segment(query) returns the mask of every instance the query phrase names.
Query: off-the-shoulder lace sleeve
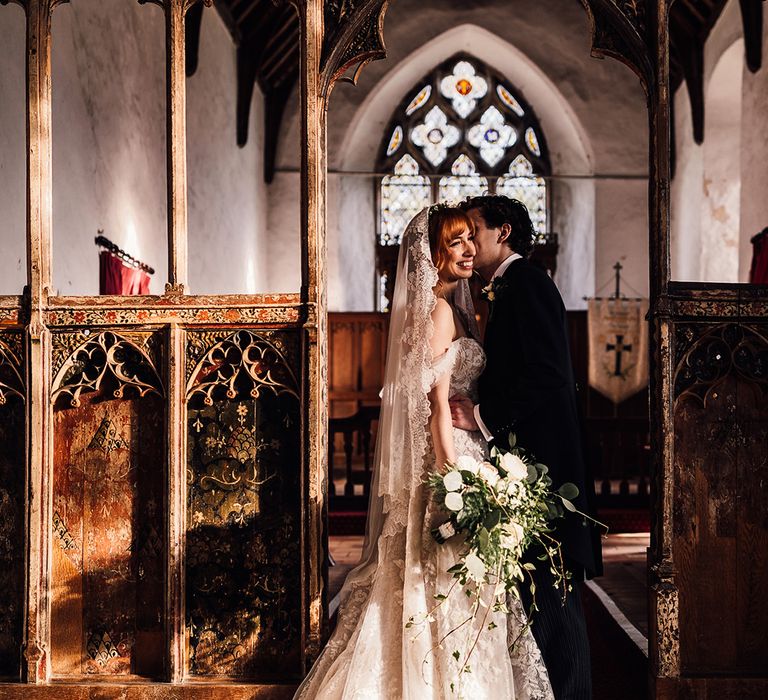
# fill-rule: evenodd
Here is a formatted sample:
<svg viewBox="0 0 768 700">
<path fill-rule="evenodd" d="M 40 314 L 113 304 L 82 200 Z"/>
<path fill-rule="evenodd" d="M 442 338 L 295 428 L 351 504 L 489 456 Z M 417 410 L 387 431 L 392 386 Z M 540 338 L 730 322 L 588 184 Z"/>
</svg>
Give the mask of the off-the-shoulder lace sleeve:
<svg viewBox="0 0 768 700">
<path fill-rule="evenodd" d="M 454 341 L 446 351 L 433 360 L 430 371 L 430 388 L 435 386 L 445 375 L 451 373 L 456 360 L 457 345 Z"/>
</svg>

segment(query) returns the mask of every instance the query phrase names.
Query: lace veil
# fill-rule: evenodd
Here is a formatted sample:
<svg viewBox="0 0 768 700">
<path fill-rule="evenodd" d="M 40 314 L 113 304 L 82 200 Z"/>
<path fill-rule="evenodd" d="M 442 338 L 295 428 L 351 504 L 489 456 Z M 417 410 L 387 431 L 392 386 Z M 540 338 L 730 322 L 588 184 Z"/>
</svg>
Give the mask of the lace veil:
<svg viewBox="0 0 768 700">
<path fill-rule="evenodd" d="M 395 287 L 391 307 L 384 383 L 375 452 L 364 548 L 360 563 L 350 572 L 340 594 L 339 616 L 336 629 L 326 648 L 297 692 L 296 698 L 315 697 L 319 683 L 323 685 L 323 697 L 341 697 L 348 678 L 358 663 L 362 674 L 371 667 L 361 649 L 374 643 L 362 644 L 365 638 L 375 639 L 377 648 L 399 648 L 404 622 L 403 617 L 369 624 L 361 621 L 371 597 L 394 596 L 402 608 L 403 596 L 428 602 L 423 592 L 423 577 L 420 571 L 426 492 L 423 482 L 426 470 L 433 468 L 429 425 L 430 407 L 428 395 L 437 378 L 438 365 L 451 369 L 444 363 L 433 364 L 430 344 L 433 328 L 431 316 L 437 301 L 433 290 L 438 282 L 438 273 L 432 261 L 428 233 L 429 209 L 423 209 L 408 225 L 400 246 Z M 471 335 L 478 337 L 468 284 L 463 280 L 454 295 L 453 303 Z M 412 677 L 422 677 L 421 666 L 412 670 Z M 394 636 L 391 645 L 381 638 L 381 634 Z M 396 663 L 408 663 L 409 653 Z"/>
<path fill-rule="evenodd" d="M 431 469 L 431 441 L 428 424 L 430 412 L 428 395 L 437 378 L 437 364 L 433 365 L 430 343 L 433 331 L 431 316 L 436 304 L 434 289 L 438 282 L 438 273 L 432 261 L 428 231 L 429 209 L 423 209 L 409 224 L 403 236 L 399 253 L 395 290 L 392 298 L 383 391 L 369 507 L 363 561 L 372 554 L 379 536 L 394 534 L 407 525 L 409 500 L 421 485 L 426 469 Z M 452 304 L 469 332 L 476 340 L 479 336 L 467 280 L 461 280 L 454 294 Z"/>
</svg>

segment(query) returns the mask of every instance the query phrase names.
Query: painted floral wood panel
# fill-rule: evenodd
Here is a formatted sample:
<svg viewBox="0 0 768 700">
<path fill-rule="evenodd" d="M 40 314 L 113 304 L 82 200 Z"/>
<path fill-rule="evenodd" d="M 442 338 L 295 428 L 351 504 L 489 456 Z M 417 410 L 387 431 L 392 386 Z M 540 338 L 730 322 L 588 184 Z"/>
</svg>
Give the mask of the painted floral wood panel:
<svg viewBox="0 0 768 700">
<path fill-rule="evenodd" d="M 20 675 L 24 597 L 24 531 L 25 415 L 24 390 L 21 375 L 21 334 L 5 334 L 0 337 L 0 592 L 0 679 L 17 680 Z"/>
<path fill-rule="evenodd" d="M 158 377 L 149 359 L 138 346 L 115 334 L 105 333 L 78 347 L 63 367 L 54 386 L 55 407 L 54 416 L 53 539 L 51 614 L 51 664 L 54 677 L 120 677 L 163 678 L 166 654 L 165 615 L 165 512 L 166 508 L 165 405 Z"/>
<path fill-rule="evenodd" d="M 296 381 L 290 363 L 296 356 L 296 337 L 286 333 L 241 331 L 234 334 L 212 333 L 190 334 L 189 356 L 198 360 L 189 376 L 187 425 L 188 447 L 186 563 L 186 622 L 188 673 L 192 676 L 264 680 L 291 677 L 300 673 L 301 618 L 300 503 L 300 416 Z"/>
</svg>

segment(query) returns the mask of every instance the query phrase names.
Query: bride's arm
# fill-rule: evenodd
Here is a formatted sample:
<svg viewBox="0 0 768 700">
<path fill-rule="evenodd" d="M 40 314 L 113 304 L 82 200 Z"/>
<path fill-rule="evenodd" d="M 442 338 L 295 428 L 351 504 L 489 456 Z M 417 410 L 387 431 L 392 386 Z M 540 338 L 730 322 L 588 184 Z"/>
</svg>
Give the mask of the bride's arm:
<svg viewBox="0 0 768 700">
<path fill-rule="evenodd" d="M 449 403 L 450 383 L 450 372 L 445 372 L 429 393 L 429 397 L 431 409 L 430 428 L 435 454 L 437 468 L 441 470 L 447 461 L 454 462 L 456 457 L 454 450 L 452 421 Z M 434 331 L 430 342 L 433 360 L 449 350 L 456 330 L 453 313 L 449 304 L 444 299 L 439 299 L 432 315 Z"/>
</svg>

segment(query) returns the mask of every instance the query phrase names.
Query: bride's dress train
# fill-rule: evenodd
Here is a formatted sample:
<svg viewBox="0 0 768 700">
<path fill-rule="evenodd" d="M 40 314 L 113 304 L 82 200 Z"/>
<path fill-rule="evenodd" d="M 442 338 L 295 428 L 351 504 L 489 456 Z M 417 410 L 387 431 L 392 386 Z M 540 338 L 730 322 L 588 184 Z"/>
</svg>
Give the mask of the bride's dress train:
<svg viewBox="0 0 768 700">
<path fill-rule="evenodd" d="M 351 572 L 342 591 L 337 626 L 328 644 L 298 692 L 296 698 L 437 700 L 443 698 L 549 700 L 552 696 L 547 673 L 530 630 L 525 630 L 525 616 L 519 601 L 509 597 L 510 614 L 495 613 L 488 607 L 481 607 L 472 624 L 471 601 L 447 571 L 458 560 L 463 544 L 461 534 L 438 546 L 429 531 L 444 519 L 431 503 L 421 474 L 409 491 L 407 507 L 393 503 L 387 508 L 377 541 L 369 543 L 367 559 Z M 451 378 L 451 392 L 475 396 L 477 381 L 486 360 L 481 345 L 471 337 L 454 340 L 448 351 L 433 364 L 432 381 L 449 371 Z M 455 453 L 484 459 L 488 456 L 487 444 L 480 434 L 454 430 Z M 457 649 L 462 660 L 477 638 L 469 663 L 471 672 L 459 675 L 461 664 L 452 654 Z M 435 593 L 451 593 L 432 615 L 433 621 L 417 624 L 436 606 Z M 424 460 L 424 469 L 434 468 L 434 458 Z M 412 616 L 418 623 L 407 629 L 406 624 Z M 426 426 L 428 415 L 415 418 Z M 446 639 L 447 632 L 459 628 Z"/>
</svg>

